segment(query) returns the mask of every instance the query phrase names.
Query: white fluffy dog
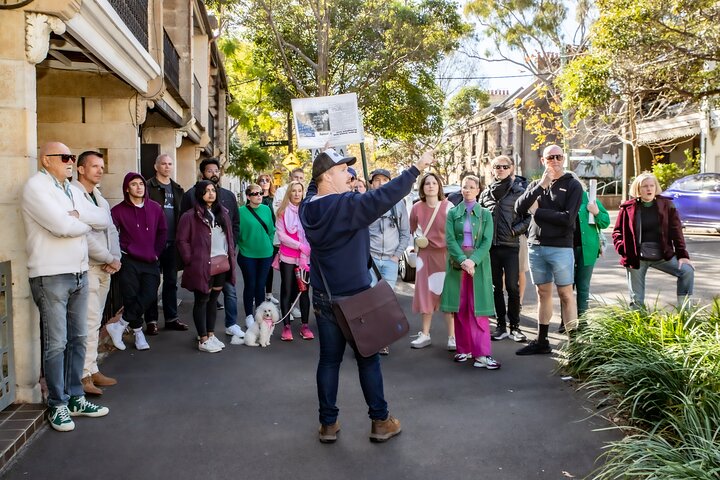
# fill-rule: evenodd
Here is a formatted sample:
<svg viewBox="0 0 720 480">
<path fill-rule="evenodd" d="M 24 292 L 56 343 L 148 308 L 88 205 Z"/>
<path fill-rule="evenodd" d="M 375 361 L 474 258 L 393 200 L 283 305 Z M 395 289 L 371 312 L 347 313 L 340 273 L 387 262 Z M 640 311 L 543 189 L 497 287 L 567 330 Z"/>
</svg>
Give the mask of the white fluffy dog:
<svg viewBox="0 0 720 480">
<path fill-rule="evenodd" d="M 244 342 L 246 346 L 256 346 L 267 347 L 270 343 L 271 336 L 274 330 L 275 324 L 279 319 L 279 312 L 277 308 L 272 302 L 267 301 L 260 304 L 255 313 L 255 322 L 249 327 L 245 333 Z"/>
</svg>

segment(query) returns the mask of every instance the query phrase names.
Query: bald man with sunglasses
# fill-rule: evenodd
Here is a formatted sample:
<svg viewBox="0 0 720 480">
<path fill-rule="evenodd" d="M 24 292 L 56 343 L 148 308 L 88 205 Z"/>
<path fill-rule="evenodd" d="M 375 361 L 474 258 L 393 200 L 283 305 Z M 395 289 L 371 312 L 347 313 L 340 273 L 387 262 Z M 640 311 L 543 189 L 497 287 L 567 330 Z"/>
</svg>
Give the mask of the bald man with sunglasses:
<svg viewBox="0 0 720 480">
<path fill-rule="evenodd" d="M 544 149 L 541 162 L 545 169 L 540 180 L 533 181 L 515 203 L 515 210 L 520 215 L 530 214 L 532 218 L 528 231 L 529 258 L 530 274 L 538 296 L 538 337 L 515 354 L 520 355 L 548 354 L 552 351 L 547 336 L 552 313 L 552 287 L 554 282 L 561 302 L 562 317 L 565 321 L 567 331 L 570 336 L 577 325 L 577 311 L 575 297 L 573 293 L 574 275 L 574 232 L 576 220 L 582 199 L 582 185 L 572 174 L 565 171 L 564 163 L 565 157 L 562 148 L 556 145 L 550 145 Z"/>
<path fill-rule="evenodd" d="M 94 230 L 105 230 L 112 224 L 106 212 L 89 201 L 80 190 L 69 182 L 76 159 L 67 146 L 58 142 L 51 142 L 41 148 L 39 154 L 41 169 L 29 178 L 23 189 L 21 206 L 26 233 L 26 246 L 28 257 L 28 273 L 32 296 L 40 311 L 41 363 L 48 390 L 48 419 L 52 428 L 62 432 L 74 430 L 75 425 L 71 417 L 76 416 L 100 417 L 108 413 L 110 409 L 93 404 L 85 399 L 82 383 L 82 376 L 86 350 L 88 291 L 88 251 L 87 234 Z"/>
</svg>

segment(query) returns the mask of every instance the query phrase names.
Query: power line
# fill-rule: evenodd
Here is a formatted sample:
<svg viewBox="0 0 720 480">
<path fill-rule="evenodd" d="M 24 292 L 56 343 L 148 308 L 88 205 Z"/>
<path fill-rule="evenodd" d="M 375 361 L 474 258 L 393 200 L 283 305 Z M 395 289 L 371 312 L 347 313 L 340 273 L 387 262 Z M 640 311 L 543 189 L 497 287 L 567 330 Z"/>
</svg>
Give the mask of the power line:
<svg viewBox="0 0 720 480">
<path fill-rule="evenodd" d="M 473 77 L 475 76 L 461 77 L 435 77 L 436 79 L 441 80 L 473 80 L 494 79 L 517 78 L 535 77 L 539 75 L 531 74 L 520 74 L 518 75 L 492 76 L 481 76 Z"/>
</svg>

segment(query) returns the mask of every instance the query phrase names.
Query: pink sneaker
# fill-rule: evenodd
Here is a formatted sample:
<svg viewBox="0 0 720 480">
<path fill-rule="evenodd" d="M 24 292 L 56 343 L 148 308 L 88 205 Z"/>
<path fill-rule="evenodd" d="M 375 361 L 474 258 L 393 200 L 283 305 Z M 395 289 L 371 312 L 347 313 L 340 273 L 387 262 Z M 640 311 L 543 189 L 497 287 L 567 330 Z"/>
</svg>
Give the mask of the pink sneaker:
<svg viewBox="0 0 720 480">
<path fill-rule="evenodd" d="M 302 338 L 306 340 L 310 340 L 314 339 L 314 335 L 310 329 L 309 328 L 307 324 L 302 324 L 301 328 L 300 329 L 300 334 Z"/>
<path fill-rule="evenodd" d="M 284 341 L 293 341 L 293 337 L 291 329 L 292 328 L 288 325 L 287 325 L 283 327 L 283 330 L 281 336 L 281 340 Z"/>
</svg>

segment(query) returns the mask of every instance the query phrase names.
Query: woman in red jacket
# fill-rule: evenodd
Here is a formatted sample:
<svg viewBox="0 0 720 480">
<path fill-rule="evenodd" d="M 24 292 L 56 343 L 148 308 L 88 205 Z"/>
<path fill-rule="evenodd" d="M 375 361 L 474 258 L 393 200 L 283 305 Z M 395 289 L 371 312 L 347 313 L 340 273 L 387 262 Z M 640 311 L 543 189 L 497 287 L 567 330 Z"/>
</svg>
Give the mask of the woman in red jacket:
<svg viewBox="0 0 720 480">
<path fill-rule="evenodd" d="M 195 208 L 184 213 L 179 221 L 176 237 L 176 244 L 185 266 L 181 286 L 194 293 L 193 317 L 199 339 L 198 350 L 210 353 L 218 352 L 225 346 L 214 334 L 217 311 L 216 302 L 226 280 L 234 285 L 235 251 L 230 220 L 227 210 L 217 200 L 217 192 L 213 183 L 203 179 L 195 185 Z"/>
<path fill-rule="evenodd" d="M 646 270 L 651 267 L 677 277 L 677 301 L 680 306 L 693 293 L 694 269 L 686 249 L 681 222 L 672 200 L 658 196 L 662 191 L 657 178 L 649 173 L 644 173 L 635 178 L 630 188 L 630 194 L 634 198 L 620 205 L 620 209 L 613 232 L 613 241 L 615 249 L 621 257 L 621 264 L 626 267 L 631 306 L 638 308 L 644 307 Z"/>
</svg>

